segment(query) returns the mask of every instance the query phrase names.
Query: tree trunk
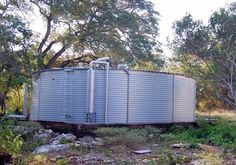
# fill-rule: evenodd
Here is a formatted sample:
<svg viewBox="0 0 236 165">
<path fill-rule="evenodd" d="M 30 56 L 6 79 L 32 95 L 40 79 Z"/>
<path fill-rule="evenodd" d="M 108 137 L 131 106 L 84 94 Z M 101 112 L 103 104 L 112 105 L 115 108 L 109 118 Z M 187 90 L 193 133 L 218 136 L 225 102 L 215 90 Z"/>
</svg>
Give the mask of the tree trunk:
<svg viewBox="0 0 236 165">
<path fill-rule="evenodd" d="M 0 106 L 1 112 L 4 116 L 5 115 L 6 109 L 6 94 L 8 93 L 3 93 L 5 94 L 0 95 Z"/>
</svg>

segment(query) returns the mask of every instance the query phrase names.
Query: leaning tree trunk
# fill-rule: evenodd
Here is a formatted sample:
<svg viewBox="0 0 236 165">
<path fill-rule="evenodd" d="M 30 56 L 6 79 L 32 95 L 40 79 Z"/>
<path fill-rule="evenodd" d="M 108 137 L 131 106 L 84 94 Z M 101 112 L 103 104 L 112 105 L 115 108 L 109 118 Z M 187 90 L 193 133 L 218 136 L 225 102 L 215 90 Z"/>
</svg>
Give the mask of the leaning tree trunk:
<svg viewBox="0 0 236 165">
<path fill-rule="evenodd" d="M 6 109 L 6 93 L 2 94 L 0 96 L 0 108 L 3 115 L 5 115 Z"/>
</svg>

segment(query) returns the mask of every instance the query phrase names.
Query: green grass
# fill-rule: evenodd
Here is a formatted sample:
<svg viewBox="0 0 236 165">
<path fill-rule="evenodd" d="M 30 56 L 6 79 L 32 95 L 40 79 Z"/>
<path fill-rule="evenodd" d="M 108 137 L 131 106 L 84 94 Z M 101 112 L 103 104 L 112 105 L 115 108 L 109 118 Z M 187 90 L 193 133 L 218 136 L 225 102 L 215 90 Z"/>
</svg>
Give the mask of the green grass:
<svg viewBox="0 0 236 165">
<path fill-rule="evenodd" d="M 127 148 L 132 148 L 134 149 L 139 147 L 140 146 L 145 145 L 149 140 L 149 142 L 155 139 L 159 138 L 159 137 L 161 130 L 156 128 L 148 126 L 144 128 L 138 128 L 140 129 L 135 128 L 131 129 L 133 128 L 121 127 L 122 128 L 110 127 L 98 128 L 95 132 L 98 136 L 103 137 L 105 140 L 105 145 L 109 146 L 114 145 L 123 145 Z"/>
<path fill-rule="evenodd" d="M 190 126 L 186 128 L 182 126 L 174 126 L 170 129 L 168 133 L 167 133 L 160 135 L 165 137 L 159 140 L 168 141 L 175 141 L 189 143 L 193 145 L 196 143 L 208 144 L 210 145 L 219 146 L 223 147 L 227 149 L 234 149 L 235 144 L 236 140 L 236 127 L 225 120 L 221 120 L 214 122 L 216 123 L 210 124 L 203 120 L 199 120 L 197 123 L 198 127 L 194 127 Z"/>
<path fill-rule="evenodd" d="M 227 120 L 221 119 L 212 123 L 210 123 L 202 119 L 197 121 L 197 127 L 188 126 L 175 125 L 170 128 L 166 128 L 160 129 L 153 127 L 147 127 L 138 129 L 134 129 L 125 127 L 121 128 L 111 128 L 113 127 L 105 128 L 100 128 L 96 130 L 96 134 L 106 139 L 106 143 L 109 145 L 117 145 L 122 144 L 128 148 L 132 148 L 135 146 L 144 145 L 148 143 L 157 142 L 155 143 L 160 143 L 167 146 L 171 144 L 180 142 L 189 144 L 190 148 L 198 148 L 197 142 L 198 143 L 206 144 L 210 145 L 223 147 L 223 148 L 232 150 L 236 155 L 236 126 Z"/>
</svg>

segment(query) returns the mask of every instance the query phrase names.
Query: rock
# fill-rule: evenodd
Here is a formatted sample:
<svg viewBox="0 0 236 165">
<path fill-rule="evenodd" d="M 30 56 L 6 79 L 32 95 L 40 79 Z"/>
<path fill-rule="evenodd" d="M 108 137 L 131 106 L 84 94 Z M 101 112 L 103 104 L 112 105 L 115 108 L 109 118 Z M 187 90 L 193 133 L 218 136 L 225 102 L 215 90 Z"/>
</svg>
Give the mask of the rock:
<svg viewBox="0 0 236 165">
<path fill-rule="evenodd" d="M 134 151 L 134 153 L 139 154 L 145 154 L 153 152 L 150 150 L 136 150 L 138 151 Z"/>
<path fill-rule="evenodd" d="M 75 163 L 79 162 L 80 158 L 79 160 L 79 157 L 73 156 L 74 157 L 70 157 L 69 160 L 70 163 Z"/>
<path fill-rule="evenodd" d="M 232 161 L 233 165 L 236 165 L 236 160 L 234 160 Z"/>
<path fill-rule="evenodd" d="M 199 144 L 199 147 L 203 150 L 207 152 L 216 153 L 220 152 L 219 151 L 217 148 L 217 147 L 212 146 L 204 144 Z"/>
<path fill-rule="evenodd" d="M 152 139 L 154 135 L 155 134 L 152 134 L 148 135 L 149 138 Z"/>
<path fill-rule="evenodd" d="M 60 140 L 54 140 L 54 142 L 53 140 L 51 144 L 59 144 L 60 142 Z"/>
<path fill-rule="evenodd" d="M 179 143 L 177 144 L 172 144 L 171 147 L 174 148 L 184 148 L 188 146 L 187 144 Z"/>
<path fill-rule="evenodd" d="M 45 130 L 46 129 L 39 129 L 38 132 L 39 134 L 43 134 Z"/>
<path fill-rule="evenodd" d="M 95 140 L 99 142 L 103 142 L 104 140 L 101 138 L 97 138 L 99 137 L 95 138 Z"/>
<path fill-rule="evenodd" d="M 59 141 L 63 139 L 67 140 L 69 142 L 74 142 L 76 140 L 76 136 L 70 133 L 64 134 L 64 133 L 54 138 L 53 141 Z"/>
<path fill-rule="evenodd" d="M 51 136 L 52 135 L 45 133 L 41 133 L 43 134 L 36 134 L 34 137 L 34 139 L 38 139 L 41 140 L 44 144 L 49 143 Z"/>
<path fill-rule="evenodd" d="M 68 148 L 69 148 L 69 144 L 51 144 L 49 145 L 44 145 L 36 148 L 34 152 L 35 153 L 47 153 L 57 151 L 64 150 Z"/>
<path fill-rule="evenodd" d="M 80 147 L 81 145 L 82 144 L 76 143 L 72 144 L 76 147 Z"/>
<path fill-rule="evenodd" d="M 91 143 L 93 144 L 91 145 L 102 146 L 103 144 L 103 143 L 98 141 L 94 141 L 94 139 Z"/>
<path fill-rule="evenodd" d="M 151 163 L 150 162 L 150 160 L 148 159 L 144 159 L 141 161 L 145 164 Z"/>
<path fill-rule="evenodd" d="M 90 136 L 85 136 L 82 138 L 80 138 L 78 139 L 82 142 L 88 143 L 92 143 L 93 140 L 94 142 L 94 138 Z"/>
<path fill-rule="evenodd" d="M 50 129 L 47 130 L 45 130 L 45 132 L 50 134 L 54 132 Z"/>
<path fill-rule="evenodd" d="M 157 144 L 154 144 L 151 146 L 155 147 L 159 147 L 161 145 Z"/>
<path fill-rule="evenodd" d="M 191 165 L 202 165 L 207 163 L 203 160 L 196 160 L 188 164 Z"/>
<path fill-rule="evenodd" d="M 35 138 L 41 139 L 44 138 L 49 138 L 50 136 L 50 134 L 44 133 L 42 134 L 37 134 L 36 133 Z"/>
<path fill-rule="evenodd" d="M 103 160 L 104 163 L 109 164 L 113 163 L 114 161 L 115 160 L 106 159 L 108 160 Z"/>
</svg>

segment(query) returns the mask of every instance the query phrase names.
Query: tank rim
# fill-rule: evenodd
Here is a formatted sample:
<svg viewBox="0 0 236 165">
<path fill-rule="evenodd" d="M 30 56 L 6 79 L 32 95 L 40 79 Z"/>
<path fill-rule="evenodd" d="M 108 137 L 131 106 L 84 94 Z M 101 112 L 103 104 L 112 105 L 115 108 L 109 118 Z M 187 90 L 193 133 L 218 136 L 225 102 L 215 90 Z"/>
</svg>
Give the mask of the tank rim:
<svg viewBox="0 0 236 165">
<path fill-rule="evenodd" d="M 154 73 L 166 74 L 173 75 L 177 75 L 182 76 L 196 80 L 197 79 L 189 76 L 183 75 L 185 74 L 176 73 L 172 72 L 174 73 L 169 72 L 154 70 L 150 70 L 134 69 L 128 69 L 127 71 L 141 72 Z M 82 70 L 87 70 L 90 68 L 86 68 L 72 67 L 67 67 L 63 68 L 58 68 L 46 69 L 38 71 L 32 73 L 32 75 L 37 74 L 44 72 L 56 71 L 60 71 L 66 69 Z M 111 70 L 118 70 L 122 71 L 124 69 L 108 69 Z M 96 69 L 99 70 L 105 70 L 103 69 Z"/>
</svg>

